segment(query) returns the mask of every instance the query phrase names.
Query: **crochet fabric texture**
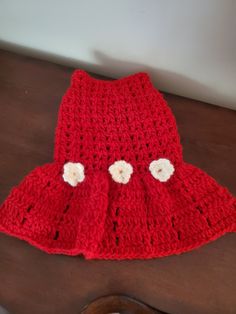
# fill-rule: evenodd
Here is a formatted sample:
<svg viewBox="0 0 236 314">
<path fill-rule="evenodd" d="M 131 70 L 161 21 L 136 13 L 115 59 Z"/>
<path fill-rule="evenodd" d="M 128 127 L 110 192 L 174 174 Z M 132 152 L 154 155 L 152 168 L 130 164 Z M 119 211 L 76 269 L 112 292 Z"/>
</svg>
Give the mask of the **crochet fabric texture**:
<svg viewBox="0 0 236 314">
<path fill-rule="evenodd" d="M 55 146 L 53 162 L 37 167 L 21 181 L 17 187 L 12 188 L 9 195 L 0 208 L 0 231 L 24 240 L 48 253 L 72 255 L 82 254 L 86 259 L 145 259 L 177 254 L 194 249 L 229 232 L 236 232 L 236 204 L 235 199 L 226 188 L 221 186 L 211 177 L 203 171 L 183 160 L 182 150 L 174 116 L 159 91 L 154 88 L 148 74 L 140 72 L 114 81 L 104 81 L 93 78 L 83 70 L 76 70 L 72 76 L 70 85 L 61 101 L 55 137 Z"/>
</svg>

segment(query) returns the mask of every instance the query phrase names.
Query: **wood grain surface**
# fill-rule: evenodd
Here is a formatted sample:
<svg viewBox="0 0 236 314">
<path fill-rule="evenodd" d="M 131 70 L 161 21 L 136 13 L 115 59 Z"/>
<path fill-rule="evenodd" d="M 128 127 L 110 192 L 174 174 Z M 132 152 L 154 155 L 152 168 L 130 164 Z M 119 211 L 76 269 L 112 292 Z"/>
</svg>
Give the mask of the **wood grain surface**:
<svg viewBox="0 0 236 314">
<path fill-rule="evenodd" d="M 87 261 L 80 257 L 71 257 L 56 255 L 49 255 L 15 238 L 0 234 L 0 304 L 14 314 L 79 314 L 87 304 L 100 297 L 113 294 L 120 294 L 130 296 L 154 308 L 167 313 L 178 314 L 236 314 L 236 234 L 228 234 L 215 241 L 189 253 L 152 260 L 116 261 Z M 17 185 L 22 178 L 36 166 L 52 161 L 55 129 L 58 110 L 61 98 L 69 84 L 72 68 L 30 58 L 1 50 L 0 55 L 0 198 L 1 202 L 8 194 L 12 186 Z M 175 115 L 182 140 L 185 160 L 199 166 L 217 179 L 222 185 L 227 186 L 232 193 L 236 194 L 235 176 L 236 172 L 236 112 L 174 95 L 164 94 Z"/>
</svg>

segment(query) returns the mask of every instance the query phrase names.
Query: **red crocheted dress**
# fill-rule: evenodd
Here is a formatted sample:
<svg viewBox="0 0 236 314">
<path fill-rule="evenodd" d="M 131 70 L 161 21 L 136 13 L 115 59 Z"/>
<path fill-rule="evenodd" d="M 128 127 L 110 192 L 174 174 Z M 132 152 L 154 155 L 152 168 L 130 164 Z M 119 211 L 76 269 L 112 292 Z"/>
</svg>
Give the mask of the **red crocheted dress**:
<svg viewBox="0 0 236 314">
<path fill-rule="evenodd" d="M 229 232 L 236 232 L 236 204 L 235 199 L 226 188 L 221 186 L 211 177 L 203 171 L 183 160 L 182 150 L 174 116 L 159 91 L 154 88 L 147 73 L 138 73 L 113 81 L 98 80 L 81 70 L 76 70 L 72 76 L 71 83 L 61 101 L 55 139 L 55 146 L 53 162 L 37 167 L 21 181 L 17 187 L 13 187 L 9 195 L 0 208 L 0 231 L 24 240 L 48 253 L 74 255 L 82 254 L 86 259 L 145 259 L 177 254 L 196 248 Z"/>
</svg>

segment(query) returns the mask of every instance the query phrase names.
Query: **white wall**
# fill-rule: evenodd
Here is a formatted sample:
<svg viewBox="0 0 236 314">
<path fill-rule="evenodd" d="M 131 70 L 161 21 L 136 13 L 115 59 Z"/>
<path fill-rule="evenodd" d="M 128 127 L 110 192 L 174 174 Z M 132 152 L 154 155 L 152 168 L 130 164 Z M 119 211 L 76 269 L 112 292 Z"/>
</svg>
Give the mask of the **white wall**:
<svg viewBox="0 0 236 314">
<path fill-rule="evenodd" d="M 148 70 L 157 88 L 177 94 L 236 109 L 236 0 L 87 0 L 0 0 L 0 38 L 2 46 L 17 49 L 17 45 L 23 47 L 28 54 L 37 54 L 41 57 L 72 65 L 115 77 L 119 77 L 137 71 Z"/>
</svg>

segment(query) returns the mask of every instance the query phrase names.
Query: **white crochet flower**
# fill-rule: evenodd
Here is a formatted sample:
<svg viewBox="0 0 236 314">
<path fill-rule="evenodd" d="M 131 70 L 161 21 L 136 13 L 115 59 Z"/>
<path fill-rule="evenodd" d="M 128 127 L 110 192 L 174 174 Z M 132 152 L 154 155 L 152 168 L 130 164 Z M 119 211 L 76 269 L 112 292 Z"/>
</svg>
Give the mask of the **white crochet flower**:
<svg viewBox="0 0 236 314">
<path fill-rule="evenodd" d="M 119 161 L 114 162 L 108 169 L 111 175 L 113 180 L 116 182 L 125 184 L 129 182 L 132 172 L 133 174 L 133 169 L 132 165 L 123 160 L 119 160 Z"/>
<path fill-rule="evenodd" d="M 65 182 L 69 183 L 70 185 L 74 187 L 77 186 L 78 183 L 83 181 L 85 177 L 84 172 L 84 166 L 80 163 L 66 162 L 68 163 L 64 164 L 64 172 L 62 176 Z"/>
<path fill-rule="evenodd" d="M 149 166 L 149 169 L 154 178 L 159 180 L 161 182 L 165 182 L 171 177 L 174 172 L 174 167 L 171 162 L 167 159 L 163 158 L 160 158 L 160 159 L 152 161 Z"/>
</svg>

